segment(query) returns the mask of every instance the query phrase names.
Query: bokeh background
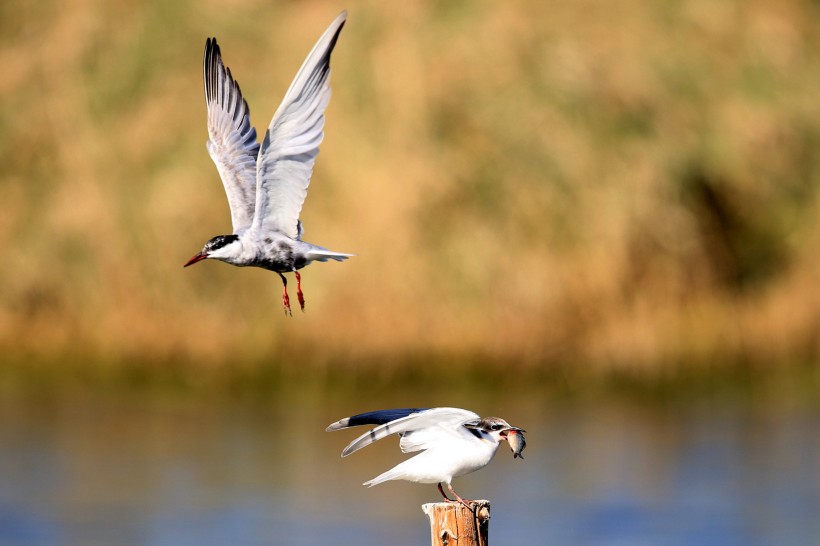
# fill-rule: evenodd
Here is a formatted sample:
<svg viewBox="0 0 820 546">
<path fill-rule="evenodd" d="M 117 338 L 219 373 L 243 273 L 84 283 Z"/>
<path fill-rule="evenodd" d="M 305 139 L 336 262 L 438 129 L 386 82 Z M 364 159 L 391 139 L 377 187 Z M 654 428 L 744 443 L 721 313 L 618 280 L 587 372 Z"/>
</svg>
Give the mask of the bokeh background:
<svg viewBox="0 0 820 546">
<path fill-rule="evenodd" d="M 496 480 L 486 487 L 524 516 L 504 530 L 566 543 L 659 543 L 757 543 L 809 543 L 820 534 L 811 514 L 820 512 L 818 365 L 820 354 L 820 6 L 811 0 L 566 2 L 189 1 L 5 0 L 0 6 L 0 244 L 6 257 L 0 284 L 0 377 L 7 451 L 0 476 L 0 543 L 47 543 L 304 543 L 267 519 L 287 502 L 264 497 L 280 476 L 305 470 L 283 499 L 332 480 L 336 508 L 349 493 L 373 508 L 408 495 L 392 523 L 407 522 L 417 544 L 427 539 L 415 505 L 435 497 L 410 486 L 363 492 L 358 488 L 377 463 L 335 460 L 348 438 L 320 436 L 322 426 L 344 415 L 383 406 L 456 405 L 503 416 L 531 431 L 554 426 L 560 434 L 531 439 L 529 469 L 548 482 Z M 258 131 L 265 127 L 308 50 L 343 7 L 351 13 L 334 55 L 325 137 L 302 216 L 308 241 L 358 256 L 342 264 L 315 264 L 302 272 L 308 311 L 284 317 L 276 274 L 207 262 L 184 270 L 181 265 L 211 236 L 231 231 L 225 195 L 207 152 L 200 62 L 206 36 L 218 36 L 225 60 L 240 83 Z M 259 458 L 253 479 L 199 481 L 188 474 L 202 452 L 237 445 L 239 459 L 274 440 L 286 421 L 289 447 L 334 454 L 318 473 L 304 459 Z M 120 460 L 105 450 L 129 429 L 133 455 L 160 486 L 141 497 L 129 483 L 71 493 L 59 477 L 106 483 L 96 461 Z M 689 447 L 722 470 L 751 468 L 726 488 L 726 512 L 690 510 L 710 495 L 707 487 L 676 503 L 692 472 L 715 484 Z M 226 509 L 182 514 L 157 507 L 158 531 L 134 515 L 139 508 L 194 503 L 210 494 Z M 662 456 L 671 464 L 632 469 L 653 494 L 619 481 L 598 498 L 596 486 L 624 473 L 624 463 Z M 193 421 L 206 428 L 181 455 L 165 448 Z M 549 480 L 592 450 L 595 471 L 580 463 L 565 489 Z M 738 517 L 736 527 L 682 526 L 675 515 L 682 510 L 699 522 Z M 354 539 L 366 544 L 373 523 L 351 512 Z M 400 456 L 392 445 L 376 458 L 385 467 Z M 230 493 L 250 483 L 257 488 L 234 504 Z M 752 522 L 762 514 L 779 523 L 765 532 Z M 772 493 L 760 506 L 742 504 L 761 491 Z M 612 461 L 610 440 L 623 447 L 623 456 Z M 505 460 L 498 472 L 526 472 Z M 84 457 L 77 471 L 64 457 Z M 113 515 L 98 508 L 125 502 Z M 527 483 L 555 491 L 546 498 Z"/>
</svg>

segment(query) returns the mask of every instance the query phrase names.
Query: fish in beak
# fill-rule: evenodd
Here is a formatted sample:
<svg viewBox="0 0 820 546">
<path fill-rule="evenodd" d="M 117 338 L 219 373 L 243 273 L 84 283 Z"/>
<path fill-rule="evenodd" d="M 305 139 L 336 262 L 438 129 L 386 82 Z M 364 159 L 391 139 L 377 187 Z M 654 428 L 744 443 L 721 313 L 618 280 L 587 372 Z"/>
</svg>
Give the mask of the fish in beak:
<svg viewBox="0 0 820 546">
<path fill-rule="evenodd" d="M 523 458 L 522 452 L 526 446 L 526 441 L 524 435 L 524 430 L 512 426 L 506 433 L 504 437 L 505 437 L 509 444 L 513 453 L 514 458 Z"/>
</svg>

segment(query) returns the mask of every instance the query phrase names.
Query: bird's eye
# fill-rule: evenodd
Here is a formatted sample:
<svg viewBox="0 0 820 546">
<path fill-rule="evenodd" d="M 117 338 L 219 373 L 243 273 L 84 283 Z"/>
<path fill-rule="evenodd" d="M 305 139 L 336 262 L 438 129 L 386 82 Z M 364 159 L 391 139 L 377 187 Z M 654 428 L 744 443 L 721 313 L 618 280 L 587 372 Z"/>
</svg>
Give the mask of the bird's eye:
<svg viewBox="0 0 820 546">
<path fill-rule="evenodd" d="M 490 429 L 494 431 L 500 430 L 502 427 L 501 425 L 496 423 L 496 424 L 491 425 Z"/>
</svg>

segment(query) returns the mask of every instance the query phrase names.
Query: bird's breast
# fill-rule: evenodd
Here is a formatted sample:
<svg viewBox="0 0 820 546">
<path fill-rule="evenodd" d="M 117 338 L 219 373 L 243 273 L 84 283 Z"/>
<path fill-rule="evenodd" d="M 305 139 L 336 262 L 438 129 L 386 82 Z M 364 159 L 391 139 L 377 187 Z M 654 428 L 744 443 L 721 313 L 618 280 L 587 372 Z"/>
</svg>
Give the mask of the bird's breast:
<svg viewBox="0 0 820 546">
<path fill-rule="evenodd" d="M 485 441 L 479 441 L 475 442 L 470 442 L 469 447 L 465 446 L 459 451 L 460 455 L 454 458 L 453 476 L 461 476 L 482 468 L 491 462 L 497 452 L 498 444 Z"/>
</svg>

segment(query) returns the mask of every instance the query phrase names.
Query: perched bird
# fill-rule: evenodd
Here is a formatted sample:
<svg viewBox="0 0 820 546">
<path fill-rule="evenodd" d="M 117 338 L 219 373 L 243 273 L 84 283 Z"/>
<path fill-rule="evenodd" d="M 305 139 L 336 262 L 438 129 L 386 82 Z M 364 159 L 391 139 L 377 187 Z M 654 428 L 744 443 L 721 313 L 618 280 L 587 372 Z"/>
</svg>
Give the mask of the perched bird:
<svg viewBox="0 0 820 546">
<path fill-rule="evenodd" d="M 215 38 L 207 38 L 204 55 L 204 86 L 208 117 L 208 150 L 221 177 L 230 206 L 233 234 L 213 237 L 186 263 L 186 267 L 205 259 L 214 259 L 238 266 L 254 266 L 277 272 L 283 281 L 283 306 L 289 315 L 291 310 L 284 273 L 294 271 L 297 282 L 297 295 L 300 306 L 305 310 L 299 270 L 314 261 L 343 260 L 354 255 L 336 252 L 301 240 L 303 229 L 299 217 L 323 136 L 324 112 L 331 95 L 329 84 L 331 54 L 347 16 L 344 10 L 322 35 L 304 62 L 273 117 L 260 146 L 256 133 L 249 120 L 249 109 L 238 84 L 224 64 Z"/>
<path fill-rule="evenodd" d="M 430 409 L 416 408 L 394 409 L 369 412 L 342 419 L 328 426 L 326 431 L 333 431 L 361 425 L 378 425 L 354 440 L 342 451 L 342 458 L 391 434 L 399 434 L 401 452 L 422 452 L 363 484 L 369 487 L 391 480 L 405 480 L 418 483 L 437 483 L 437 488 L 447 502 L 456 502 L 448 497 L 441 486 L 444 482 L 457 501 L 469 507 L 471 502 L 463 500 L 452 488 L 452 479 L 483 468 L 492 460 L 502 440 L 507 440 L 509 435 L 523 435 L 523 430 L 510 425 L 503 419 L 496 417 L 481 417 L 475 413 L 464 409 L 443 407 Z M 524 441 L 517 441 L 514 449 L 514 458 L 520 456 L 524 446 Z"/>
</svg>

